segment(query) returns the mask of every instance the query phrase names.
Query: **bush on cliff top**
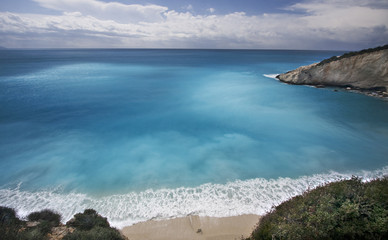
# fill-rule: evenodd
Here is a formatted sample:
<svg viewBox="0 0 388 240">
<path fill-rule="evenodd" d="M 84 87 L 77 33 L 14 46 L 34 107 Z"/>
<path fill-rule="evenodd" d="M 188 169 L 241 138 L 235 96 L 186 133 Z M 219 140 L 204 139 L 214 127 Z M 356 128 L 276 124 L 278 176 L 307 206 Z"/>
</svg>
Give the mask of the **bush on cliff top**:
<svg viewBox="0 0 388 240">
<path fill-rule="evenodd" d="M 46 221 L 51 223 L 55 226 L 60 225 L 61 215 L 51 210 L 47 209 L 46 209 L 38 212 L 36 212 L 30 213 L 27 217 L 28 220 L 31 221 Z"/>
<path fill-rule="evenodd" d="M 14 209 L 5 207 L 0 207 L 0 239 L 9 240 L 41 240 L 48 239 L 48 235 L 52 228 L 59 225 L 61 216 L 58 214 L 50 210 L 45 210 L 38 212 L 33 212 L 26 218 L 30 221 L 39 222 L 32 227 L 27 227 L 26 222 L 21 220 L 17 217 Z"/>
<path fill-rule="evenodd" d="M 86 209 L 83 213 L 79 213 L 75 214 L 73 219 L 69 220 L 66 224 L 67 226 L 77 228 L 74 232 L 65 236 L 62 240 L 87 240 L 91 239 L 96 240 L 122 240 L 124 239 L 117 229 L 111 228 L 107 219 L 98 214 L 95 210 L 91 209 Z"/>
<path fill-rule="evenodd" d="M 49 239 L 48 233 L 52 233 L 53 227 L 60 225 L 61 215 L 50 210 L 44 210 L 37 212 L 33 212 L 27 216 L 28 221 L 38 222 L 36 225 L 28 226 L 26 221 L 23 221 L 18 218 L 14 209 L 0 206 L 0 240 L 42 240 Z M 117 229 L 111 228 L 106 218 L 102 217 L 94 209 L 87 209 L 83 213 L 79 213 L 74 216 L 74 218 L 67 223 L 68 228 L 73 227 L 77 230 L 72 233 L 66 235 L 63 240 L 83 239 L 104 240 L 122 240 L 127 239 L 120 234 L 120 233 Z"/>
<path fill-rule="evenodd" d="M 308 191 L 301 196 L 297 196 L 279 205 L 262 218 L 258 226 L 253 232 L 249 240 L 274 239 L 384 239 L 388 239 L 388 177 L 383 179 L 379 179 L 366 183 L 362 183 L 360 179 L 356 178 L 333 183 Z"/>
<path fill-rule="evenodd" d="M 108 228 L 100 227 L 96 226 L 90 230 L 86 231 L 81 230 L 77 230 L 74 232 L 65 236 L 62 240 L 122 240 L 124 239 L 122 235 L 120 234 L 118 230 L 112 228 Z"/>
<path fill-rule="evenodd" d="M 360 55 L 362 54 L 374 52 L 382 50 L 388 49 L 388 44 L 386 45 L 374 48 L 365 49 L 360 51 L 354 52 L 349 52 L 342 55 L 338 57 L 336 56 L 334 56 L 330 58 L 324 60 L 317 64 L 317 66 L 319 66 L 335 61 L 347 58 L 354 56 Z"/>
<path fill-rule="evenodd" d="M 21 221 L 16 217 L 16 213 L 14 209 L 9 208 L 0 206 L 0 234 L 1 238 L 6 239 L 17 239 L 16 237 L 20 228 L 23 226 L 22 221 Z"/>
<path fill-rule="evenodd" d="M 98 214 L 95 210 L 91 209 L 88 209 L 84 210 L 84 213 L 79 213 L 75 214 L 73 219 L 69 220 L 66 224 L 68 226 L 73 227 L 79 230 L 89 230 L 95 227 L 99 227 L 108 228 L 110 227 L 109 223 L 106 218 L 105 218 Z"/>
</svg>

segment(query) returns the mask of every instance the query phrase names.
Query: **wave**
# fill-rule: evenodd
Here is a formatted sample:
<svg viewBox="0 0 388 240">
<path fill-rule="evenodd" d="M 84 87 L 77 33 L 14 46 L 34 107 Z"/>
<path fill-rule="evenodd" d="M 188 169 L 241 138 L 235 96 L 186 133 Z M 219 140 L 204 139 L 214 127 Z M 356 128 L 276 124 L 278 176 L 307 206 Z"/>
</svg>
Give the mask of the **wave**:
<svg viewBox="0 0 388 240">
<path fill-rule="evenodd" d="M 305 191 L 327 183 L 357 176 L 366 181 L 388 175 L 388 165 L 380 170 L 345 173 L 331 172 L 324 174 L 318 174 L 310 176 L 303 176 L 295 179 L 289 178 L 268 179 L 259 178 L 248 180 L 238 180 L 224 184 L 214 184 L 210 183 L 191 188 L 184 187 L 173 189 L 146 190 L 141 192 L 133 192 L 124 194 L 101 197 L 92 197 L 82 193 L 62 193 L 57 190 L 32 192 L 20 190 L 20 186 L 13 189 L 0 189 L 0 205 L 15 208 L 20 217 L 25 217 L 31 212 L 49 208 L 62 214 L 64 222 L 68 221 L 75 213 L 81 212 L 85 209 L 92 208 L 96 210 L 102 215 L 107 217 L 112 226 L 119 228 L 152 219 L 165 219 L 186 216 L 192 214 L 217 217 L 235 216 L 243 214 L 264 214 L 273 207 Z"/>
<path fill-rule="evenodd" d="M 264 77 L 265 75 L 265 77 L 274 79 L 278 80 L 276 77 L 280 74 L 263 74 Z"/>
</svg>

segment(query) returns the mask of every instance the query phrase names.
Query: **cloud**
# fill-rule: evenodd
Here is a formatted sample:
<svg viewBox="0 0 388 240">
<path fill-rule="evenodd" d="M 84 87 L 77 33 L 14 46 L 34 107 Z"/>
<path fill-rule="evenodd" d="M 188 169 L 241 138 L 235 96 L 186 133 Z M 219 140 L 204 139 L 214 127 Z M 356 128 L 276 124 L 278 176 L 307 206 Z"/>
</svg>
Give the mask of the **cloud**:
<svg viewBox="0 0 388 240">
<path fill-rule="evenodd" d="M 120 3 L 116 2 L 104 2 L 96 0 L 33 0 L 42 6 L 46 8 L 57 10 L 64 12 L 79 12 L 84 15 L 88 15 L 93 16 L 100 19 L 109 20 L 113 20 L 122 23 L 145 21 L 148 22 L 153 22 L 162 20 L 162 13 L 168 10 L 168 8 L 163 6 L 155 5 L 125 4 Z"/>
<path fill-rule="evenodd" d="M 193 10 L 193 6 L 190 4 L 182 8 L 188 11 L 192 11 Z"/>
<path fill-rule="evenodd" d="M 215 11 L 215 9 L 214 8 L 210 8 L 206 10 L 209 12 L 212 13 L 216 12 Z"/>
<path fill-rule="evenodd" d="M 300 19 L 306 22 L 310 28 L 328 28 L 332 29 L 341 28 L 358 28 L 371 27 L 381 25 L 387 25 L 388 19 L 387 8 L 378 9 L 371 7 L 373 2 L 370 2 L 371 6 L 362 3 L 362 1 L 358 4 L 345 4 L 346 1 L 328 1 L 331 3 L 316 1 L 305 3 L 300 3 L 290 6 L 288 9 L 292 11 L 297 10 L 307 13 L 308 15 L 300 17 Z"/>
<path fill-rule="evenodd" d="M 0 35 L 6 47 L 25 47 L 25 43 L 32 47 L 44 44 L 48 47 L 124 47 L 223 48 L 271 48 L 304 49 L 342 49 L 371 47 L 384 44 L 388 38 L 388 5 L 382 1 L 318 0 L 311 2 L 305 1 L 289 6 L 286 13 L 270 13 L 259 15 L 249 16 L 242 12 L 237 12 L 221 15 L 199 15 L 189 11 L 181 12 L 170 10 L 166 7 L 157 5 L 142 5 L 134 4 L 128 5 L 115 2 L 108 3 L 95 0 L 34 0 L 42 6 L 61 11 L 61 15 L 39 15 L 12 13 L 4 12 L 0 14 Z M 36 33 L 41 34 L 41 39 Z"/>
<path fill-rule="evenodd" d="M 314 34 L 316 38 L 328 41 L 336 41 L 351 44 L 357 42 L 366 42 L 370 43 L 374 41 L 383 44 L 387 41 L 382 39 L 388 39 L 388 2 L 379 1 L 349 0 L 335 0 L 325 1 L 318 0 L 314 1 L 298 3 L 289 7 L 289 11 L 301 11 L 305 14 L 297 17 L 304 29 Z"/>
</svg>

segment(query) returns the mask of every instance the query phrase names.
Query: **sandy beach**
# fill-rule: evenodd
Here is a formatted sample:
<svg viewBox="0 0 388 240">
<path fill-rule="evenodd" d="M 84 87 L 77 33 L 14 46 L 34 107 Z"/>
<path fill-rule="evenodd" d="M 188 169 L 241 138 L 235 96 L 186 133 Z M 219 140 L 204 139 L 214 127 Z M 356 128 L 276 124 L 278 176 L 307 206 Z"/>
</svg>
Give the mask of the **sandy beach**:
<svg viewBox="0 0 388 240">
<path fill-rule="evenodd" d="M 136 224 L 122 229 L 121 232 L 130 240 L 209 240 L 230 240 L 241 239 L 241 237 L 248 237 L 261 217 L 257 215 L 240 215 L 242 216 L 224 217 L 220 218 L 214 217 L 190 216 L 165 220 L 152 220 Z"/>
</svg>

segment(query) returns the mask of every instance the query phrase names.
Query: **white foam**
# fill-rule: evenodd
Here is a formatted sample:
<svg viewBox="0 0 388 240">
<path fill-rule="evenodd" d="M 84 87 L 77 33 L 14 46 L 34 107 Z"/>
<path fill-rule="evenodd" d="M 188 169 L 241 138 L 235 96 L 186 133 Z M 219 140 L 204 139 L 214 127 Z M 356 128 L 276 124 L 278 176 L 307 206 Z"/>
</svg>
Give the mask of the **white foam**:
<svg viewBox="0 0 388 240">
<path fill-rule="evenodd" d="M 265 77 L 278 80 L 276 77 L 280 74 L 263 74 L 264 77 L 265 75 Z"/>
<path fill-rule="evenodd" d="M 290 178 L 266 179 L 259 178 L 243 181 L 239 180 L 223 184 L 206 184 L 192 188 L 163 189 L 155 190 L 150 189 L 142 192 L 135 192 L 98 198 L 79 193 L 61 193 L 57 191 L 42 191 L 36 192 L 22 191 L 19 187 L 14 189 L 0 189 L 0 205 L 16 208 L 20 217 L 24 217 L 31 212 L 48 208 L 60 212 L 63 217 L 63 222 L 67 221 L 76 213 L 81 212 L 87 208 L 92 208 L 98 211 L 101 215 L 106 216 L 112 225 L 119 228 L 139 222 L 151 219 L 166 219 L 194 214 L 218 217 L 233 216 L 244 214 L 264 214 L 274 206 L 292 197 L 323 184 L 343 179 L 348 179 L 355 175 L 361 177 L 366 181 L 388 175 L 388 166 L 380 170 L 345 173 L 332 172 L 325 174 L 318 174 L 310 176 L 304 176 L 294 179 Z"/>
</svg>

